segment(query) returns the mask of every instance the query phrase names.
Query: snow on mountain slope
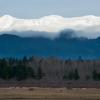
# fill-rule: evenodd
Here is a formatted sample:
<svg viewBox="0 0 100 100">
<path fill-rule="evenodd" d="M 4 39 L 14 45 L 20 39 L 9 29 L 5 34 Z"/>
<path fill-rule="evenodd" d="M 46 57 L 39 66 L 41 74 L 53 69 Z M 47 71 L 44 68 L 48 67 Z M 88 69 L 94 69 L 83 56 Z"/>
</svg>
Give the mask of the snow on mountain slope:
<svg viewBox="0 0 100 100">
<path fill-rule="evenodd" d="M 59 31 L 66 29 L 71 29 L 77 31 L 78 31 L 77 36 L 82 36 L 90 38 L 95 38 L 99 36 L 100 36 L 100 17 L 98 17 L 91 15 L 80 17 L 65 18 L 60 16 L 54 15 L 46 16 L 39 19 L 21 19 L 14 17 L 13 17 L 9 15 L 5 15 L 1 17 L 0 18 L 0 33 L 2 34 L 4 32 L 9 32 L 13 31 L 20 32 L 32 31 L 47 32 L 48 36 L 53 36 L 53 35 L 55 36 L 59 34 Z M 22 33 L 18 34 L 18 35 L 22 35 L 20 34 Z M 35 34 L 34 32 L 33 34 Z M 36 34 L 38 34 L 37 32 Z M 23 35 L 24 37 L 24 34 Z"/>
</svg>

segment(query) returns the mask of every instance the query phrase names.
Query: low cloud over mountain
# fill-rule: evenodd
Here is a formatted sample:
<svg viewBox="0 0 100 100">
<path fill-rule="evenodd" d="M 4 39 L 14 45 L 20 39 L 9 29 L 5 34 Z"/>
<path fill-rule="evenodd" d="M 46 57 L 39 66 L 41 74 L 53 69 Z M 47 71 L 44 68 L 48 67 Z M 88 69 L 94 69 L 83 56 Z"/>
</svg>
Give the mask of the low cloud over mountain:
<svg viewBox="0 0 100 100">
<path fill-rule="evenodd" d="M 38 36 L 51 38 L 55 38 L 59 36 L 62 32 L 62 30 L 68 30 L 64 33 L 70 36 L 70 34 L 73 38 L 73 36 L 78 37 L 94 38 L 96 38 L 100 36 L 100 17 L 97 17 L 92 15 L 80 17 L 66 18 L 59 16 L 56 15 L 46 16 L 39 19 L 21 19 L 7 15 L 0 17 L 0 34 L 4 34 L 4 33 L 16 35 L 25 37 Z M 70 29 L 73 32 L 69 32 Z"/>
</svg>

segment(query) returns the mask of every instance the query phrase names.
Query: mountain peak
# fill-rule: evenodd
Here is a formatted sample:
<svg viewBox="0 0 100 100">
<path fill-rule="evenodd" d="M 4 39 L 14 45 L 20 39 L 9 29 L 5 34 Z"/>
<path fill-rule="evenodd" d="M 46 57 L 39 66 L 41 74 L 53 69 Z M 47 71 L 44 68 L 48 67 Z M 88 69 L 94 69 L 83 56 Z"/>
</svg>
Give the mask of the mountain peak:
<svg viewBox="0 0 100 100">
<path fill-rule="evenodd" d="M 0 37 L 18 37 L 18 36 L 10 34 L 3 33 L 5 34 L 1 34 Z"/>
</svg>

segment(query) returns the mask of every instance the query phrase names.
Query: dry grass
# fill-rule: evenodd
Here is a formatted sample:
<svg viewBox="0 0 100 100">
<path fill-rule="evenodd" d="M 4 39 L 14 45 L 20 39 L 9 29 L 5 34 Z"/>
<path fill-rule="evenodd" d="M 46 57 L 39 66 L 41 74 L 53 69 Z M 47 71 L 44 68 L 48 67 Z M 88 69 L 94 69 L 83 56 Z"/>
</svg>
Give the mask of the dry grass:
<svg viewBox="0 0 100 100">
<path fill-rule="evenodd" d="M 58 88 L 38 88 L 34 87 L 28 88 L 22 87 L 24 88 L 15 87 L 17 88 L 10 87 L 12 88 L 0 88 L 0 100 L 100 100 L 100 89 L 91 89 L 93 88 L 89 89 L 74 89 Z"/>
</svg>

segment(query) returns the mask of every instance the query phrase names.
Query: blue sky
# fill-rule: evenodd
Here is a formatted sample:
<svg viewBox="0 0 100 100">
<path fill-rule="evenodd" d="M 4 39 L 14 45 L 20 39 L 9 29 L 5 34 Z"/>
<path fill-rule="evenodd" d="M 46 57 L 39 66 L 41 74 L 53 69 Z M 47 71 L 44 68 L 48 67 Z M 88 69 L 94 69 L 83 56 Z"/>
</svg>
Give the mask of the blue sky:
<svg viewBox="0 0 100 100">
<path fill-rule="evenodd" d="M 38 18 L 43 16 L 52 15 L 58 15 L 66 17 L 82 16 L 85 15 L 93 15 L 100 16 L 100 0 L 0 0 L 0 16 L 7 14 L 10 15 L 15 16 L 21 18 Z"/>
</svg>

